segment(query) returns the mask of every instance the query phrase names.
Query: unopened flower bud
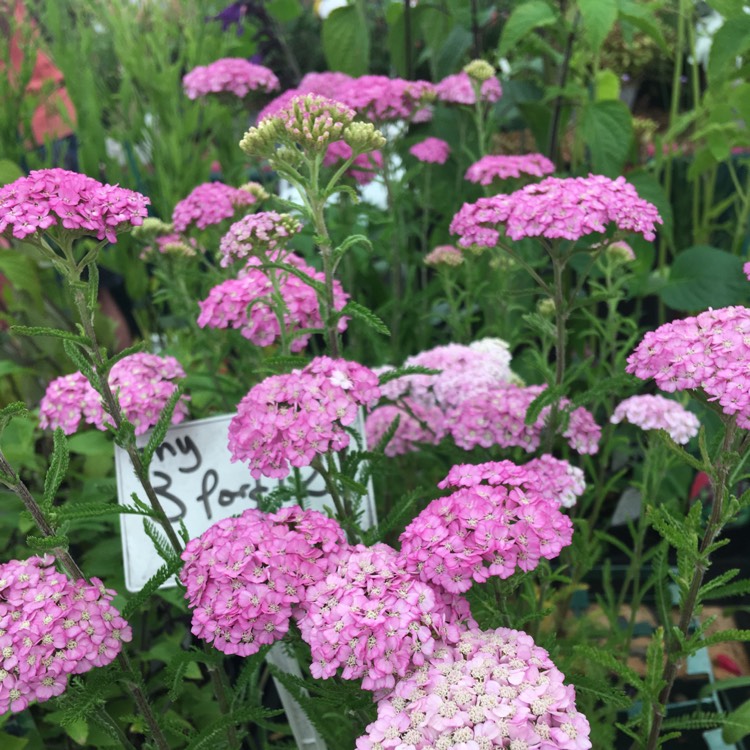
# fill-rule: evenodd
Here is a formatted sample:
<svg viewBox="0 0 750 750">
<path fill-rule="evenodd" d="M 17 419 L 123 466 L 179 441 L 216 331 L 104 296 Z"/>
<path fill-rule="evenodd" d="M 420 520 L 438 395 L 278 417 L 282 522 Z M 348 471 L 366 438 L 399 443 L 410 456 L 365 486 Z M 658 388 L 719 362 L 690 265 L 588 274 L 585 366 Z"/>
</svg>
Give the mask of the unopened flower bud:
<svg viewBox="0 0 750 750">
<path fill-rule="evenodd" d="M 627 243 L 623 241 L 618 241 L 610 244 L 605 248 L 605 253 L 612 262 L 620 264 L 634 261 L 636 258 L 635 254 L 631 246 Z"/>
<path fill-rule="evenodd" d="M 265 158 L 273 154 L 276 144 L 283 129 L 283 125 L 277 117 L 267 117 L 261 121 L 258 125 L 249 129 L 245 134 L 240 142 L 240 147 L 247 155 L 256 157 Z"/>
<path fill-rule="evenodd" d="M 252 195 L 259 201 L 266 200 L 270 197 L 269 193 L 265 189 L 260 183 L 251 181 L 239 187 L 239 189 Z"/>
<path fill-rule="evenodd" d="M 133 228 L 132 235 L 137 239 L 144 242 L 149 241 L 160 235 L 171 234 L 174 230 L 172 223 L 167 223 L 157 218 L 149 217 L 144 219 L 142 224 Z"/>
<path fill-rule="evenodd" d="M 343 139 L 352 149 L 356 153 L 364 153 L 382 148 L 385 144 L 386 140 L 382 133 L 371 123 L 367 122 L 357 122 L 349 125 L 345 130 L 343 134 Z"/>
<path fill-rule="evenodd" d="M 480 59 L 475 59 L 467 64 L 463 70 L 471 78 L 479 82 L 483 82 L 496 76 L 496 69 L 489 63 Z"/>
<path fill-rule="evenodd" d="M 537 304 L 537 312 L 542 316 L 548 318 L 552 318 L 555 314 L 556 307 L 553 299 L 549 297 L 544 298 L 539 300 Z"/>
<path fill-rule="evenodd" d="M 304 149 L 316 152 L 324 152 L 330 143 L 341 140 L 343 132 L 352 122 L 356 114 L 354 110 L 339 102 L 316 95 L 297 96 L 273 118 L 281 122 L 286 140 L 299 145 Z"/>
</svg>

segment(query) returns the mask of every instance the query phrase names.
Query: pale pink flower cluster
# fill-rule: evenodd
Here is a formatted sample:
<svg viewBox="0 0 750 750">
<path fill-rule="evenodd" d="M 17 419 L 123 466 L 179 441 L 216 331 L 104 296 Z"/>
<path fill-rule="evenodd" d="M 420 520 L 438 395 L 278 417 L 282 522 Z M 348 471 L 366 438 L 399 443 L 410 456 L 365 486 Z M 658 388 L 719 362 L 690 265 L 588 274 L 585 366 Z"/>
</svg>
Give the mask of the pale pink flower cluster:
<svg viewBox="0 0 750 750">
<path fill-rule="evenodd" d="M 319 95 L 308 94 L 292 98 L 286 105 L 275 112 L 275 116 L 291 138 L 304 148 L 325 151 L 329 144 L 341 139 L 344 131 L 352 122 L 357 114 L 354 110 L 342 103 Z"/>
<path fill-rule="evenodd" d="M 377 171 L 382 170 L 384 164 L 382 155 L 380 151 L 376 150 L 371 152 L 360 154 L 355 157 L 351 165 L 345 174 L 351 177 L 360 185 L 369 184 L 375 177 Z M 329 145 L 323 160 L 323 165 L 327 167 L 337 167 L 342 162 L 352 157 L 352 148 L 343 141 L 335 141 Z"/>
<path fill-rule="evenodd" d="M 252 91 L 270 92 L 279 88 L 279 80 L 271 70 L 264 66 L 252 63 L 243 58 L 222 58 L 206 66 L 197 66 L 183 77 L 183 87 L 186 94 L 190 99 L 194 99 L 212 94 L 230 93 L 242 99 Z"/>
<path fill-rule="evenodd" d="M 250 508 L 238 518 L 227 518 L 213 525 L 200 537 L 190 541 L 181 556 L 185 564 L 180 574 L 192 612 L 192 633 L 225 653 L 247 656 L 258 651 L 261 646 L 279 640 L 288 630 L 292 617 L 299 617 L 306 598 L 306 591 L 335 569 L 339 550 L 345 546 L 345 537 L 338 523 L 315 511 L 289 506 L 272 515 Z"/>
<path fill-rule="evenodd" d="M 408 151 L 421 162 L 442 165 L 446 163 L 451 151 L 449 144 L 445 141 L 441 139 L 433 137 L 429 137 L 414 145 Z"/>
<path fill-rule="evenodd" d="M 619 403 L 610 419 L 610 423 L 617 424 L 624 420 L 645 430 L 665 430 L 676 443 L 687 444 L 691 438 L 697 435 L 700 427 L 700 423 L 697 417 L 675 401 L 658 395 L 643 395 L 631 397 Z"/>
<path fill-rule="evenodd" d="M 247 462 L 253 477 L 285 477 L 292 467 L 308 466 L 318 454 L 340 450 L 349 444 L 351 438 L 345 428 L 355 422 L 359 406 L 371 406 L 380 396 L 377 375 L 367 367 L 342 359 L 336 360 L 325 356 L 316 358 L 301 370 L 295 370 L 288 374 L 271 376 L 253 387 L 241 401 L 229 428 L 229 447 L 233 460 Z"/>
<path fill-rule="evenodd" d="M 621 176 L 614 180 L 600 175 L 589 175 L 588 177 L 564 178 L 549 177 L 538 183 L 528 185 L 510 194 L 502 194 L 480 199 L 475 203 L 465 203 L 451 222 L 450 231 L 460 237 L 458 244 L 462 247 L 495 247 L 500 237 L 498 225 L 505 225 L 505 233 L 510 239 L 519 240 L 528 237 L 542 236 L 551 239 L 577 240 L 594 232 L 604 232 L 611 223 L 621 231 L 641 234 L 648 240 L 655 239 L 656 225 L 663 223 L 655 206 L 639 197 L 634 187 Z"/>
<path fill-rule="evenodd" d="M 400 555 L 384 543 L 370 548 L 358 545 L 341 554 L 338 564 L 333 572 L 307 590 L 306 615 L 298 621 L 302 637 L 311 647 L 311 673 L 318 678 L 331 678 L 341 667 L 343 679 L 362 679 L 362 689 L 375 691 L 392 688 L 397 679 L 414 667 L 422 665 L 433 653 L 439 641 L 455 642 L 470 616 L 468 603 L 458 597 L 448 597 L 409 575 L 404 568 Z"/>
<path fill-rule="evenodd" d="M 444 265 L 454 267 L 460 265 L 464 262 L 464 258 L 463 253 L 459 249 L 452 245 L 441 245 L 436 247 L 424 257 L 424 264 L 432 266 L 439 266 Z"/>
<path fill-rule="evenodd" d="M 435 91 L 438 101 L 450 104 L 474 105 L 476 101 L 476 94 L 470 77 L 466 72 L 462 71 L 456 74 L 448 76 L 435 85 Z M 483 102 L 494 103 L 502 97 L 502 88 L 497 78 L 493 77 L 482 82 L 480 90 L 480 97 Z"/>
<path fill-rule="evenodd" d="M 474 467 L 454 467 L 453 474 L 438 486 L 444 488 L 455 482 L 460 482 L 459 488 L 450 495 L 433 501 L 408 525 L 400 537 L 401 553 L 407 571 L 421 580 L 443 588 L 452 593 L 464 593 L 476 582 L 484 582 L 491 576 L 507 579 L 519 569 L 527 572 L 536 568 L 541 558 L 552 559 L 572 541 L 573 523 L 560 510 L 561 499 L 550 497 L 550 487 L 544 493 L 537 488 L 538 477 L 536 472 L 506 461 Z"/>
<path fill-rule="evenodd" d="M 653 378 L 660 389 L 668 392 L 701 389 L 711 401 L 717 401 L 726 415 L 736 415 L 739 426 L 750 430 L 750 384 L 747 364 L 750 359 L 750 309 L 739 305 L 715 310 L 710 309 L 695 316 L 670 322 L 647 334 L 628 359 L 627 371 L 642 379 Z"/>
<path fill-rule="evenodd" d="M 512 178 L 518 178 L 525 174 L 531 176 L 542 177 L 555 171 L 555 165 L 542 154 L 534 153 L 522 155 L 489 155 L 482 158 L 470 166 L 465 175 L 466 180 L 486 186 L 491 185 L 494 180 L 504 180 Z"/>
<path fill-rule="evenodd" d="M 297 276 L 279 269 L 260 269 L 261 260 L 251 257 L 248 263 L 236 279 L 229 279 L 212 288 L 207 298 L 199 303 L 201 311 L 197 320 L 199 327 L 239 329 L 242 335 L 256 345 L 261 347 L 270 346 L 280 338 L 281 331 L 278 314 L 282 317 L 286 331 L 291 334 L 300 329 L 323 329 L 317 294 L 311 286 Z M 289 252 L 281 258 L 274 252 L 269 259 L 292 266 L 315 281 L 324 283 L 325 275 L 305 263 L 299 256 Z M 344 307 L 349 298 L 338 280 L 333 280 L 334 309 L 338 311 Z M 312 334 L 308 333 L 294 337 L 290 344 L 290 351 L 297 353 L 306 347 Z M 276 279 L 279 294 L 283 301 L 283 307 L 276 313 L 273 307 L 279 303 L 272 297 L 275 293 L 272 276 Z M 345 331 L 348 318 L 342 316 L 337 325 L 339 333 Z"/>
<path fill-rule="evenodd" d="M 274 211 L 264 211 L 248 215 L 232 224 L 228 232 L 220 240 L 220 250 L 222 257 L 220 263 L 223 267 L 230 265 L 233 261 L 267 253 L 283 247 L 293 235 L 298 234 L 302 227 L 299 221 L 287 214 L 280 214 Z"/>
<path fill-rule="evenodd" d="M 156 424 L 161 413 L 177 387 L 175 380 L 186 377 L 183 368 L 175 358 L 145 353 L 135 353 L 120 360 L 111 368 L 108 378 L 109 386 L 118 401 L 123 414 L 134 426 L 136 435 L 142 434 Z M 81 373 L 74 373 L 51 381 L 40 403 L 40 426 L 44 429 L 55 429 L 59 426 L 67 435 L 75 432 L 82 420 L 105 432 L 112 423 L 112 419 L 103 408 L 101 397 Z M 178 401 L 172 416 L 172 424 L 177 424 L 185 419 L 188 413 L 187 405 L 188 397 L 184 396 Z"/>
<path fill-rule="evenodd" d="M 177 203 L 172 214 L 172 222 L 177 232 L 184 232 L 194 223 L 198 229 L 204 229 L 212 225 L 218 224 L 227 219 L 232 219 L 237 209 L 252 205 L 257 201 L 256 197 L 247 191 L 229 186 L 220 182 L 211 182 L 202 184 L 193 189 L 187 197 Z"/>
<path fill-rule="evenodd" d="M 52 227 L 57 227 L 74 232 L 78 235 L 88 235 L 115 243 L 117 232 L 143 223 L 151 199 L 134 191 L 103 183 L 85 175 L 57 168 L 32 171 L 28 177 L 22 177 L 0 188 L 0 234 L 11 228 L 13 237 L 21 239 Z"/>
<path fill-rule="evenodd" d="M 54 568 L 54 557 L 48 555 L 9 562 L 0 566 L 0 714 L 23 711 L 31 702 L 43 702 L 64 692 L 70 675 L 82 674 L 94 668 L 109 665 L 121 651 L 123 642 L 131 641 L 132 633 L 128 624 L 111 604 L 115 592 L 105 589 L 100 579 L 72 581 Z"/>
<path fill-rule="evenodd" d="M 493 631 L 467 630 L 456 644 L 442 648 L 431 660 L 397 683 L 393 691 L 379 701 L 377 719 L 367 727 L 367 733 L 357 740 L 356 750 L 493 750 L 502 748 L 513 750 L 589 750 L 591 746 L 589 722 L 575 707 L 575 687 L 564 684 L 564 676 L 556 667 L 545 650 L 535 644 L 531 636 L 523 632 L 499 627 Z"/>
</svg>

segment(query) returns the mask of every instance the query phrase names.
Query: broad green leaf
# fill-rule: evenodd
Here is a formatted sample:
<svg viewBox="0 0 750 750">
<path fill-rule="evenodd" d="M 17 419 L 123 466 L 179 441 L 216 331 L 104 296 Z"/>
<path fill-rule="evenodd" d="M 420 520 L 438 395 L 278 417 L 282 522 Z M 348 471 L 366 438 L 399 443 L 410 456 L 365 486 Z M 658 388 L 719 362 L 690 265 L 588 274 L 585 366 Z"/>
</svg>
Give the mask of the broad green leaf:
<svg viewBox="0 0 750 750">
<path fill-rule="evenodd" d="M 617 18 L 618 12 L 616 0 L 577 0 L 577 4 L 583 20 L 583 29 L 584 35 L 595 51 L 599 49 L 610 32 Z"/>
<path fill-rule="evenodd" d="M 619 175 L 629 152 L 633 135 L 631 113 L 625 104 L 619 101 L 602 101 L 589 104 L 584 109 L 580 126 L 580 136 L 589 149 L 592 168 L 594 172 L 612 177 Z"/>
<path fill-rule="evenodd" d="M 113 451 L 112 442 L 107 433 L 92 429 L 75 434 L 68 439 L 68 447 L 71 452 L 86 455 L 110 455 Z"/>
<path fill-rule="evenodd" d="M 707 70 L 708 77 L 710 82 L 716 82 L 729 73 L 735 68 L 737 58 L 750 48 L 750 15 L 740 14 L 728 20 L 715 34 L 711 46 Z"/>
<path fill-rule="evenodd" d="M 535 29 L 554 24 L 558 21 L 557 15 L 549 4 L 541 0 L 530 0 L 514 9 L 503 28 L 498 50 L 499 56 L 505 56 L 510 51 L 527 35 Z"/>
<path fill-rule="evenodd" d="M 266 9 L 271 16 L 283 23 L 291 21 L 301 15 L 303 9 L 299 0 L 268 0 Z"/>
<path fill-rule="evenodd" d="M 621 87 L 619 76 L 611 70 L 599 70 L 595 80 L 595 101 L 619 100 Z"/>
<path fill-rule="evenodd" d="M 353 76 L 360 76 L 366 74 L 369 66 L 370 46 L 368 27 L 363 15 L 357 6 L 349 6 L 336 9 L 323 21 L 322 36 L 322 43 L 324 54 L 329 66 L 332 70 L 343 72 Z"/>
<path fill-rule="evenodd" d="M 42 298 L 41 283 L 39 278 L 37 266 L 33 259 L 19 252 L 0 250 L 0 270 L 10 281 L 12 288 L 28 293 L 36 305 L 42 306 Z"/>
<path fill-rule="evenodd" d="M 23 176 L 23 172 L 19 166 L 14 162 L 8 159 L 0 159 L 0 185 L 8 184 L 8 183 L 13 182 Z"/>
<path fill-rule="evenodd" d="M 459 25 L 455 25 L 441 47 L 436 62 L 436 73 L 437 77 L 442 78 L 456 72 L 465 58 L 465 55 L 471 46 L 473 39 L 472 34 L 465 28 Z"/>
<path fill-rule="evenodd" d="M 668 282 L 659 290 L 659 294 L 664 303 L 675 310 L 683 312 L 702 310 L 710 306 L 719 307 L 746 303 L 749 295 L 748 284 L 742 272 L 742 263 L 741 259 L 723 250 L 705 245 L 696 245 L 679 253 L 672 264 Z"/>
</svg>

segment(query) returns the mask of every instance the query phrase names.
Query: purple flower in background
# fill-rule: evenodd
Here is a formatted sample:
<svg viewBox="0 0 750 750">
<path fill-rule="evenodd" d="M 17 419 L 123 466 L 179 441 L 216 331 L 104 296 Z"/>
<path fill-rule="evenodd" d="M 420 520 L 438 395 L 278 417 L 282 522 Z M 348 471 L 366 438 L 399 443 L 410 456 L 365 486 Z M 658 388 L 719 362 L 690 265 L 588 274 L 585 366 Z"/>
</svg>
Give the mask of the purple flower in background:
<svg viewBox="0 0 750 750">
<path fill-rule="evenodd" d="M 231 4 L 226 7 L 215 16 L 208 16 L 204 19 L 206 22 L 213 21 L 220 21 L 222 25 L 222 31 L 225 32 L 233 24 L 237 24 L 237 36 L 244 34 L 242 22 L 247 12 L 246 2 L 239 1 Z"/>
</svg>

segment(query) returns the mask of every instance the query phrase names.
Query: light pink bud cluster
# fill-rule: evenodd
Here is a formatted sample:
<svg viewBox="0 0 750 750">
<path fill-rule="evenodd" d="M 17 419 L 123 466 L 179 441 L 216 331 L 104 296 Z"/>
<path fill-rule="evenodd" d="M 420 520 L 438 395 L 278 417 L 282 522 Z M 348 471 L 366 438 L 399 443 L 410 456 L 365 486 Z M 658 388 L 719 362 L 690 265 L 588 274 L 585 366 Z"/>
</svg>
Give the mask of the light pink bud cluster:
<svg viewBox="0 0 750 750">
<path fill-rule="evenodd" d="M 257 202 L 257 198 L 250 192 L 229 186 L 219 182 L 211 182 L 202 184 L 193 189 L 187 197 L 177 203 L 172 214 L 172 222 L 177 232 L 186 232 L 191 225 L 195 224 L 198 229 L 204 229 L 212 225 L 218 224 L 227 219 L 233 218 L 237 209 L 249 206 Z"/>
<path fill-rule="evenodd" d="M 445 141 L 441 139 L 433 137 L 429 137 L 414 145 L 408 151 L 421 162 L 442 165 L 446 163 L 451 151 L 449 144 Z"/>
<path fill-rule="evenodd" d="M 384 164 L 382 154 L 378 149 L 367 153 L 363 153 L 356 156 L 351 165 L 345 174 L 351 177 L 360 185 L 369 184 L 375 177 L 377 172 L 382 170 Z M 337 167 L 342 162 L 351 158 L 353 148 L 343 141 L 336 141 L 329 145 L 323 160 L 323 165 L 327 167 Z"/>
<path fill-rule="evenodd" d="M 270 92 L 279 88 L 279 80 L 271 70 L 264 66 L 252 63 L 243 58 L 222 58 L 206 66 L 197 66 L 183 77 L 183 87 L 186 94 L 190 99 L 194 99 L 212 94 L 230 93 L 242 99 L 252 91 Z"/>
<path fill-rule="evenodd" d="M 453 473 L 437 486 L 444 488 L 458 485 L 458 489 L 448 496 L 432 501 L 406 528 L 400 537 L 401 551 L 407 571 L 420 579 L 453 593 L 464 593 L 476 582 L 485 582 L 491 575 L 506 579 L 518 569 L 529 571 L 535 569 L 542 558 L 553 559 L 572 541 L 572 521 L 559 510 L 561 499 L 550 497 L 550 488 L 539 491 L 537 471 L 505 461 L 474 467 L 468 466 L 454 467 Z"/>
<path fill-rule="evenodd" d="M 345 428 L 355 421 L 359 407 L 372 405 L 380 396 L 378 377 L 372 370 L 355 362 L 319 356 L 302 369 L 267 378 L 252 388 L 240 403 L 229 428 L 229 447 L 233 460 L 247 462 L 253 477 L 285 477 L 292 467 L 309 466 L 316 456 L 331 450 L 338 451 L 350 444 L 350 437 Z"/>
<path fill-rule="evenodd" d="M 476 101 L 476 94 L 470 76 L 463 71 L 456 74 L 448 76 L 435 85 L 435 91 L 438 101 L 450 104 L 474 105 Z M 502 88 L 497 78 L 493 77 L 482 82 L 480 90 L 481 101 L 489 103 L 497 102 L 502 97 Z"/>
<path fill-rule="evenodd" d="M 454 267 L 460 265 L 464 262 L 464 257 L 462 251 L 452 245 L 441 245 L 436 247 L 424 257 L 424 264 L 431 266 L 449 266 Z"/>
<path fill-rule="evenodd" d="M 184 370 L 175 358 L 145 353 L 136 353 L 123 358 L 112 367 L 108 377 L 109 386 L 118 401 L 123 414 L 135 427 L 135 434 L 140 435 L 156 424 L 161 413 L 177 387 L 175 381 L 185 377 Z M 59 427 L 67 434 L 71 434 L 77 430 L 82 419 L 105 432 L 113 420 L 104 410 L 100 396 L 81 373 L 73 373 L 51 381 L 40 403 L 40 426 L 44 429 L 55 429 Z M 177 424 L 187 417 L 187 396 L 183 396 L 178 402 L 172 415 L 172 424 Z"/>
<path fill-rule="evenodd" d="M 0 235 L 10 228 L 14 237 L 21 239 L 52 227 L 61 228 L 80 235 L 88 235 L 114 243 L 118 232 L 141 224 L 146 216 L 150 199 L 140 193 L 100 182 L 88 176 L 58 168 L 32 171 L 28 177 L 23 177 L 0 188 Z"/>
<path fill-rule="evenodd" d="M 407 573 L 397 552 L 383 543 L 370 548 L 359 545 L 342 554 L 334 571 L 307 590 L 306 615 L 298 622 L 302 637 L 311 647 L 312 662 L 311 673 L 318 678 L 331 678 L 340 668 L 343 679 L 362 679 L 363 690 L 380 690 L 394 687 L 397 679 L 414 667 L 421 665 L 433 654 L 440 639 L 455 643 L 467 620 L 472 624 L 468 603 L 458 597 L 447 597 Z"/>
<path fill-rule="evenodd" d="M 131 641 L 131 628 L 111 604 L 115 592 L 105 589 L 100 579 L 72 581 L 55 569 L 53 556 L 48 556 L 9 561 L 0 566 L 0 714 L 23 711 L 31 702 L 43 702 L 64 692 L 71 674 L 82 674 L 94 668 L 109 665 L 121 651 L 123 642 Z"/>
<path fill-rule="evenodd" d="M 207 298 L 199 303 L 201 311 L 197 320 L 199 327 L 239 329 L 243 336 L 259 347 L 271 346 L 281 335 L 279 316 L 283 319 L 286 332 L 291 334 L 301 329 L 323 329 L 323 323 L 320 313 L 318 297 L 314 289 L 302 279 L 284 270 L 259 268 L 262 260 L 252 257 L 236 279 L 229 279 L 212 288 Z M 326 275 L 307 265 L 299 256 L 289 252 L 282 257 L 273 252 L 269 260 L 286 264 L 309 276 L 314 281 L 324 283 Z M 349 298 L 338 280 L 333 280 L 334 310 L 342 310 Z M 290 343 L 290 351 L 298 352 L 306 348 L 312 333 L 296 336 Z M 338 320 L 337 328 L 339 332 L 346 331 L 348 318 L 343 317 Z M 283 307 L 274 296 L 277 292 L 273 283 L 274 276 Z M 279 307 L 278 313 L 273 309 Z"/>
<path fill-rule="evenodd" d="M 470 166 L 465 175 L 466 180 L 486 186 L 491 185 L 494 180 L 506 180 L 512 178 L 518 178 L 525 174 L 531 176 L 542 177 L 555 171 L 555 165 L 542 154 L 532 153 L 523 155 L 489 155 L 482 158 Z"/>
<path fill-rule="evenodd" d="M 198 248 L 196 240 L 192 238 L 188 239 L 176 233 L 167 234 L 155 237 L 155 245 L 149 245 L 144 248 L 140 256 L 140 260 L 148 260 L 157 253 L 163 255 L 167 255 L 181 257 L 192 257 L 197 254 Z"/>
<path fill-rule="evenodd" d="M 700 423 L 697 417 L 676 401 L 657 395 L 642 395 L 629 398 L 619 403 L 609 421 L 615 424 L 626 421 L 645 430 L 665 430 L 676 443 L 687 444 L 691 438 L 697 435 L 700 427 Z"/>
<path fill-rule="evenodd" d="M 288 630 L 292 617 L 299 617 L 308 589 L 335 569 L 338 551 L 345 546 L 345 537 L 338 523 L 315 511 L 289 507 L 271 515 L 249 508 L 238 518 L 225 519 L 213 525 L 200 537 L 190 541 L 181 556 L 185 564 L 180 574 L 192 611 L 192 633 L 225 653 L 247 656 L 258 651 L 261 646 L 279 640 Z"/>
<path fill-rule="evenodd" d="M 603 232 L 612 224 L 621 231 L 641 234 L 648 240 L 655 239 L 656 225 L 663 223 L 655 206 L 639 197 L 634 187 L 621 176 L 614 180 L 600 175 L 589 175 L 588 177 L 564 178 L 549 177 L 538 183 L 528 185 L 510 194 L 502 194 L 480 199 L 475 203 L 465 203 L 451 222 L 450 231 L 460 237 L 458 244 L 462 247 L 495 247 L 500 237 L 499 225 L 504 225 L 506 236 L 513 240 L 539 236 L 555 239 L 577 240 L 592 233 Z"/>
<path fill-rule="evenodd" d="M 458 643 L 441 648 L 428 662 L 397 683 L 393 691 L 379 701 L 377 719 L 367 727 L 367 733 L 357 740 L 356 750 L 496 750 L 588 750 L 592 747 L 588 720 L 575 708 L 575 687 L 564 684 L 564 676 L 556 667 L 545 650 L 536 645 L 529 634 L 500 627 L 493 631 L 468 630 L 462 634 Z"/>
<path fill-rule="evenodd" d="M 276 112 L 275 116 L 295 143 L 312 150 L 325 151 L 330 144 L 341 139 L 345 130 L 352 122 L 357 112 L 342 103 L 317 95 L 310 94 L 295 97 L 285 106 Z"/>
<path fill-rule="evenodd" d="M 717 401 L 726 415 L 736 415 L 739 426 L 750 430 L 750 382 L 747 365 L 750 355 L 750 309 L 739 305 L 715 310 L 710 309 L 696 316 L 672 321 L 647 334 L 628 359 L 627 371 L 642 379 L 653 378 L 660 389 L 669 392 L 701 389 L 711 401 Z"/>
<path fill-rule="evenodd" d="M 221 266 L 226 267 L 236 260 L 244 259 L 254 255 L 260 256 L 285 246 L 289 239 L 300 231 L 302 226 L 298 220 L 288 214 L 282 214 L 272 211 L 264 211 L 246 216 L 234 223 L 220 241 L 221 261 Z"/>
</svg>

